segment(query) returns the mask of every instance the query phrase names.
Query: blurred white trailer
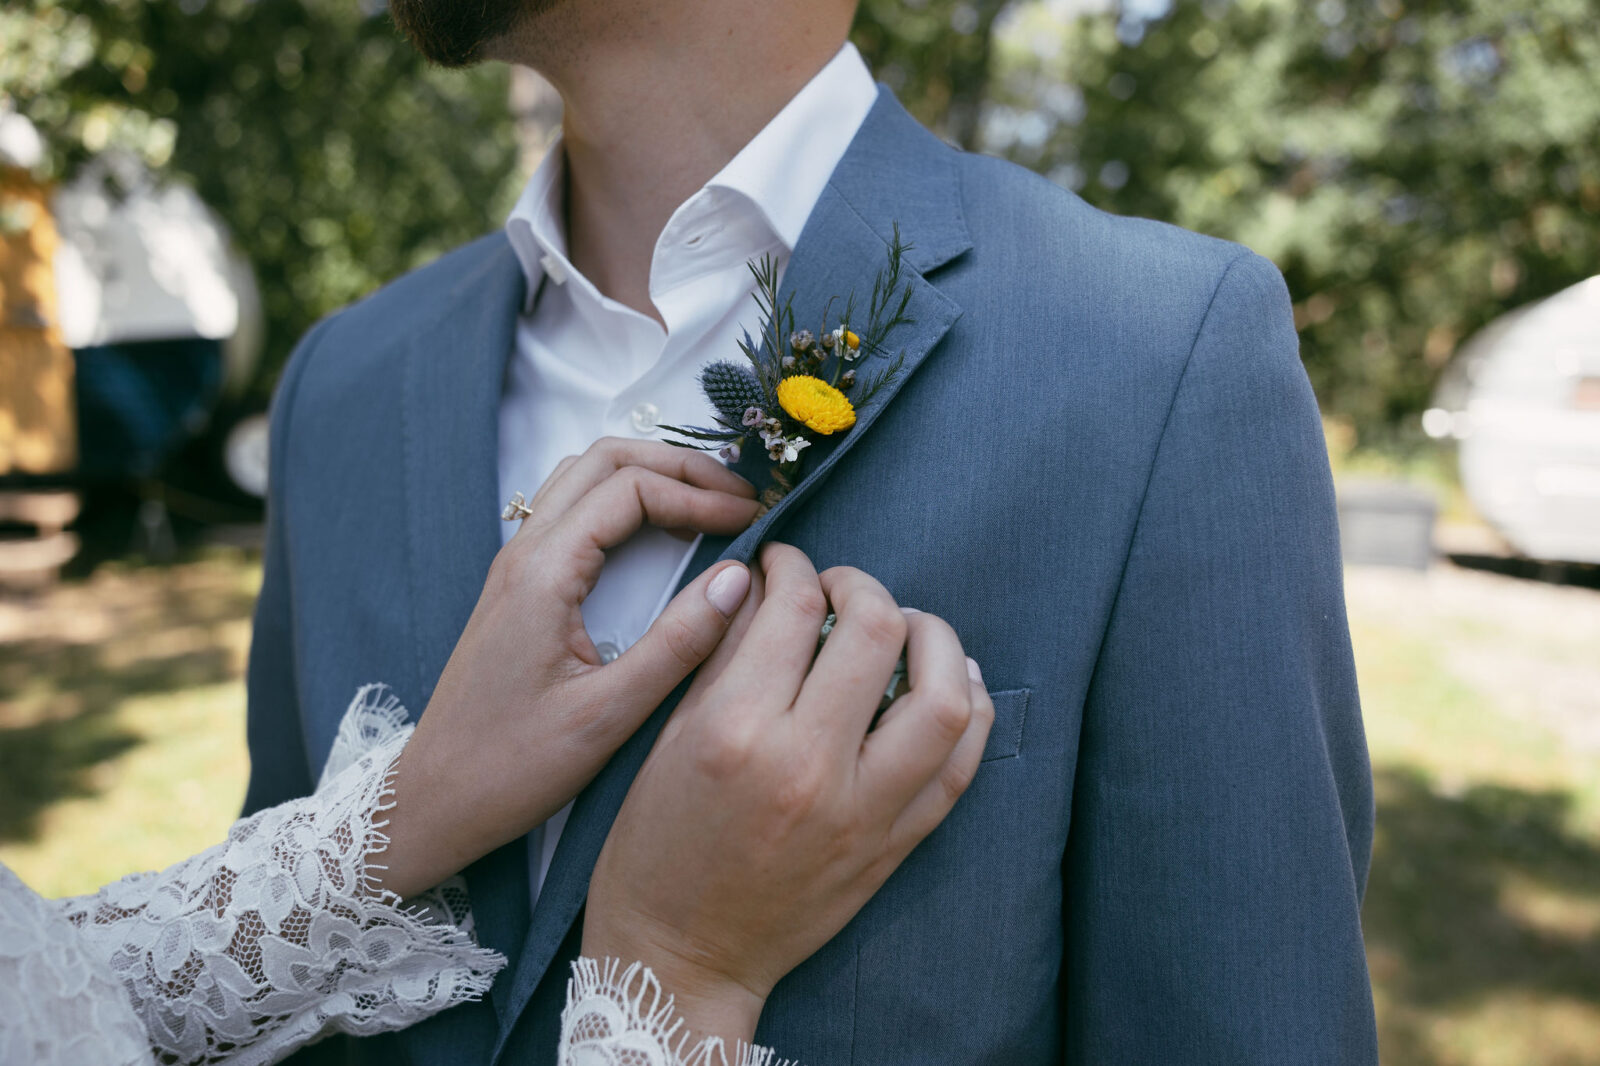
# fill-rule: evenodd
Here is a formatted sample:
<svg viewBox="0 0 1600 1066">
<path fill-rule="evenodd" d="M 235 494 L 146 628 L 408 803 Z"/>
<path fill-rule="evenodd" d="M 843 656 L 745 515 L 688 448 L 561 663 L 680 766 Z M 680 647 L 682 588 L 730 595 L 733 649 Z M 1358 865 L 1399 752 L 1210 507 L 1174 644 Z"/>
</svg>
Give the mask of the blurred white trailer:
<svg viewBox="0 0 1600 1066">
<path fill-rule="evenodd" d="M 1423 415 L 1423 428 L 1431 437 L 1458 441 L 1459 468 L 1464 489 L 1479 514 L 1519 552 L 1532 559 L 1600 564 L 1600 276 L 1596 276 L 1543 300 L 1500 317 L 1468 341 L 1441 377 L 1433 407 Z"/>
</svg>

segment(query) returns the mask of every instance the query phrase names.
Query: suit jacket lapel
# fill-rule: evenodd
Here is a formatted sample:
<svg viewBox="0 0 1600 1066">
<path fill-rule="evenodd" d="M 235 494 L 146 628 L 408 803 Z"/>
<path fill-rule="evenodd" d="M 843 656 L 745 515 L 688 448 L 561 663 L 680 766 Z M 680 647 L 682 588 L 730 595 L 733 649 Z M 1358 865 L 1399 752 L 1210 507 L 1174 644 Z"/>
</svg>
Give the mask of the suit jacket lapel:
<svg viewBox="0 0 1600 1066">
<path fill-rule="evenodd" d="M 441 299 L 444 310 L 415 333 L 404 365 L 403 431 L 407 573 L 415 674 L 406 699 L 421 714 L 481 592 L 491 562 L 499 549 L 498 414 L 506 363 L 513 349 L 515 328 L 526 282 L 510 245 L 498 234 L 483 241 L 487 253 Z M 479 940 L 513 957 L 524 936 L 529 914 L 525 847 L 520 839 L 467 869 Z"/>
<path fill-rule="evenodd" d="M 858 412 L 857 424 L 840 439 L 813 446 L 800 483 L 771 510 L 736 539 L 705 537 L 684 574 L 679 590 L 719 559 L 736 558 L 748 562 L 794 508 L 811 495 L 864 435 L 962 312 L 924 277 L 971 247 L 961 212 L 954 153 L 915 122 L 884 87 L 877 102 L 830 181 L 802 233 L 783 279 L 782 294 L 793 293 L 796 318 L 801 326 L 818 317 L 830 298 L 855 292 L 862 303 L 886 260 L 888 244 L 896 222 L 909 249 L 905 257 L 913 293 L 908 312 L 913 320 L 891 336 L 891 351 L 904 351 L 903 371 Z M 578 798 L 555 853 L 505 1000 L 500 1000 L 502 1031 L 496 1058 L 583 904 L 594 863 L 633 779 L 665 721 L 687 687 L 686 681 L 623 747 Z M 766 455 L 753 448 L 741 459 L 741 470 L 761 483 Z M 869 374 L 875 368 L 866 360 L 858 373 Z"/>
<path fill-rule="evenodd" d="M 820 488 L 834 468 L 869 431 L 876 420 L 961 314 L 961 309 L 917 272 L 913 270 L 901 274 L 912 290 L 907 310 L 910 320 L 889 336 L 888 351 L 871 355 L 858 363 L 858 376 L 869 377 L 898 354 L 904 355 L 899 375 L 879 389 L 869 403 L 857 409 L 857 423 L 843 436 L 821 438 L 806 450 L 800 481 L 765 515 L 733 541 L 725 556 L 749 562 L 763 542 L 775 535 L 786 515 Z M 806 228 L 785 277 L 780 296 L 793 292 L 797 325 L 819 321 L 823 309 L 834 296 L 838 307 L 853 291 L 863 305 L 877 275 L 887 261 L 887 241 L 864 221 L 832 184 L 824 192 Z M 748 447 L 737 469 L 759 486 L 765 483 L 770 460 L 759 447 Z"/>
</svg>

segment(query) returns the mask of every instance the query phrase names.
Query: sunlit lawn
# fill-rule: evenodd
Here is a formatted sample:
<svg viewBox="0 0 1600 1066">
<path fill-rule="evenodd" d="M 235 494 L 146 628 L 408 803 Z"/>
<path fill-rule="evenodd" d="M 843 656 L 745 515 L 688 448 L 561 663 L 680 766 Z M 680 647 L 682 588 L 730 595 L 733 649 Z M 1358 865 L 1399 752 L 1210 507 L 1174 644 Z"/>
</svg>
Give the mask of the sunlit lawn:
<svg viewBox="0 0 1600 1066">
<path fill-rule="evenodd" d="M 1389 1066 L 1597 1066 L 1600 1062 L 1600 746 L 1582 742 L 1582 706 L 1551 710 L 1540 703 L 1540 679 L 1592 668 L 1597 677 L 1590 717 L 1600 716 L 1600 663 L 1589 662 L 1600 631 L 1600 596 L 1445 570 L 1424 578 L 1370 571 L 1351 573 L 1351 612 L 1380 808 L 1377 843 L 1365 915 L 1384 1049 Z M 32 603 L 0 602 L 0 858 L 46 894 L 78 893 L 126 872 L 163 865 L 219 839 L 240 803 L 244 781 L 242 673 L 258 565 L 243 553 L 216 552 L 170 568 L 103 567 L 87 582 L 68 582 Z"/>
<path fill-rule="evenodd" d="M 1364 917 L 1386 1063 L 1479 1066 L 1595 1066 L 1600 1063 L 1600 755 L 1581 719 L 1539 721 L 1507 694 L 1491 695 L 1459 678 L 1487 660 L 1503 687 L 1537 697 L 1542 681 L 1571 667 L 1573 653 L 1584 654 L 1592 678 L 1586 709 L 1590 729 L 1600 714 L 1600 593 L 1515 585 L 1512 579 L 1463 574 L 1490 593 L 1544 593 L 1543 605 L 1521 594 L 1468 611 L 1417 611 L 1415 601 L 1438 601 L 1437 578 L 1382 577 L 1399 587 L 1378 589 L 1373 572 L 1351 575 L 1351 614 L 1379 804 L 1378 831 Z M 1544 633 L 1528 633 L 1517 611 L 1542 606 Z"/>
<path fill-rule="evenodd" d="M 215 552 L 198 560 L 166 568 L 101 567 L 88 582 L 68 582 L 31 603 L 9 599 L 0 604 L 0 859 L 46 895 L 79 893 L 131 871 L 160 867 L 221 839 L 242 801 L 245 777 L 243 671 L 259 571 L 253 559 L 236 552 Z"/>
</svg>

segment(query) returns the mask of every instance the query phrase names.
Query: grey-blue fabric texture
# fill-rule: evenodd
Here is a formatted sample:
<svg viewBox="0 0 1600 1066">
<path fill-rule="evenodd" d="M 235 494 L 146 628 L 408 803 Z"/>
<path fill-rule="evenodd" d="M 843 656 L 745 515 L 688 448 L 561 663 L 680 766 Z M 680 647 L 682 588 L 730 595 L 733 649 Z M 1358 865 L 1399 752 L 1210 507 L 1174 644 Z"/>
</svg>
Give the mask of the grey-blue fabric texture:
<svg viewBox="0 0 1600 1066">
<path fill-rule="evenodd" d="M 951 149 L 920 127 L 885 88 L 809 220 L 783 280 L 803 318 L 837 294 L 868 291 L 896 223 L 913 249 L 905 371 L 864 410 L 850 435 L 813 448 L 802 485 L 737 540 L 704 539 L 684 582 L 721 557 L 748 558 L 769 537 L 798 545 L 818 566 L 857 565 L 882 581 L 899 601 L 949 619 L 996 695 L 997 720 L 976 780 L 950 816 L 839 935 L 776 987 L 757 1038 L 809 1066 L 1092 1064 L 1360 1064 L 1377 1062 L 1373 1009 L 1359 922 L 1374 823 L 1372 789 L 1343 600 L 1333 489 L 1317 408 L 1299 358 L 1287 291 L 1276 268 L 1244 248 L 1158 223 L 1107 215 L 1020 167 Z M 267 553 L 249 672 L 250 811 L 310 792 L 349 697 L 362 682 L 387 680 L 414 713 L 424 708 L 499 548 L 496 415 L 525 282 L 505 237 L 496 233 L 451 253 L 318 324 L 296 349 L 274 399 Z M 551 1063 L 589 875 L 610 824 L 676 693 L 579 797 L 532 915 L 522 840 L 467 869 L 479 937 L 512 960 L 488 997 L 396 1035 L 324 1042 L 294 1061 L 438 1064 Z"/>
</svg>

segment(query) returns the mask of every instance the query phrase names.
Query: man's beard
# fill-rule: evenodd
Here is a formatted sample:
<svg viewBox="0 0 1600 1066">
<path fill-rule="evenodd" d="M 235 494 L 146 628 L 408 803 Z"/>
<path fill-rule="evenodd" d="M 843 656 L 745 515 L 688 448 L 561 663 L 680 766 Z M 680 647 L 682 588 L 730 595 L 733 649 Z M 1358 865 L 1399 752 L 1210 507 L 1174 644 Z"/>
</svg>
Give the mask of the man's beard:
<svg viewBox="0 0 1600 1066">
<path fill-rule="evenodd" d="M 562 0 L 389 0 L 389 10 L 394 22 L 426 59 L 445 67 L 460 68 L 482 61 L 486 46 L 510 32 L 522 18 L 532 17 L 558 4 Z"/>
</svg>

